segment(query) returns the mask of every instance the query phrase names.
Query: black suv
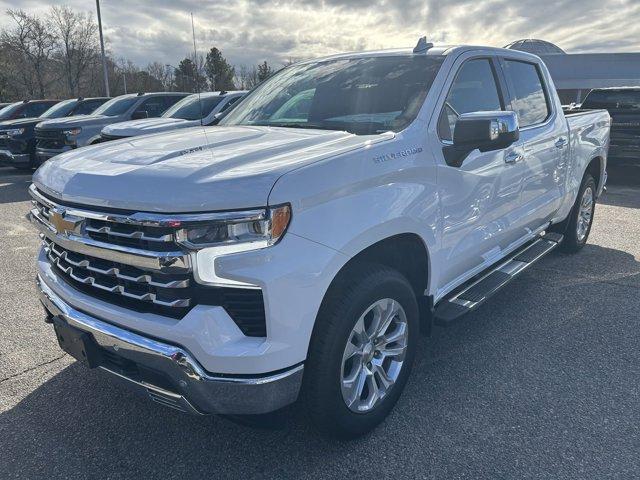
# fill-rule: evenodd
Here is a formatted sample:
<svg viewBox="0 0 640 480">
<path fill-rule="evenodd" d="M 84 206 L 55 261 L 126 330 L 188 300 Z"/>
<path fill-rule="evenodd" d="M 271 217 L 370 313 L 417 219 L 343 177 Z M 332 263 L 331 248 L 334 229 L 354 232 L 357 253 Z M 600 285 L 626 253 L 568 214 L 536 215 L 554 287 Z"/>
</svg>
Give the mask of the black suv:
<svg viewBox="0 0 640 480">
<path fill-rule="evenodd" d="M 622 87 L 620 88 L 612 88 L 594 89 L 587 95 L 580 108 L 587 109 L 607 109 L 612 119 L 610 136 L 609 159 L 629 159 L 640 164 L 640 87 Z"/>
<path fill-rule="evenodd" d="M 61 101 L 50 101 L 39 111 L 30 111 L 29 118 L 21 118 L 14 120 L 0 121 L 0 162 L 22 169 L 31 169 L 37 166 L 35 155 L 36 141 L 34 129 L 37 124 L 48 119 L 66 117 L 74 115 L 88 115 L 110 98 L 104 97 L 80 98 Z"/>
</svg>

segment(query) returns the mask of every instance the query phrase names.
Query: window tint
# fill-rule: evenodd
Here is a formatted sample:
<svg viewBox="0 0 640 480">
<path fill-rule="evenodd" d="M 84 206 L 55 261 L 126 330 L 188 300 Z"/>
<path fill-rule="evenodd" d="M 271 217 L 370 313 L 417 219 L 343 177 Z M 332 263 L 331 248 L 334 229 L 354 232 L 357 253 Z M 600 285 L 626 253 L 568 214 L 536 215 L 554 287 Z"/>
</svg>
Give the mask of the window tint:
<svg viewBox="0 0 640 480">
<path fill-rule="evenodd" d="M 582 104 L 582 108 L 595 109 L 624 110 L 631 109 L 636 110 L 640 110 L 640 90 L 594 90 L 589 93 Z"/>
<path fill-rule="evenodd" d="M 43 102 L 41 103 L 30 103 L 26 105 L 21 115 L 26 118 L 34 117 L 38 117 L 57 102 Z"/>
<path fill-rule="evenodd" d="M 136 109 L 136 112 L 146 111 L 149 117 L 158 117 L 165 111 L 167 107 L 166 102 L 164 97 L 152 97 L 142 102 Z"/>
<path fill-rule="evenodd" d="M 124 114 L 130 108 L 138 101 L 138 97 L 134 95 L 129 95 L 127 96 L 122 96 L 114 98 L 108 101 L 95 110 L 93 113 L 95 115 L 116 116 Z"/>
<path fill-rule="evenodd" d="M 74 112 L 75 115 L 87 115 L 91 113 L 99 106 L 105 101 L 103 100 L 92 100 L 88 101 L 85 101 L 80 104 Z"/>
<path fill-rule="evenodd" d="M 506 74 L 509 78 L 514 89 L 514 94 L 513 105 L 518 117 L 520 127 L 525 127 L 543 122 L 549 115 L 549 109 L 544 91 L 543 84 L 540 73 L 536 65 L 524 62 L 507 60 L 505 61 L 506 69 Z"/>
<path fill-rule="evenodd" d="M 69 115 L 77 103 L 77 100 L 73 99 L 69 99 L 58 103 L 51 107 L 47 110 L 40 116 L 43 118 L 60 118 Z"/>
<path fill-rule="evenodd" d="M 474 59 L 463 64 L 456 77 L 450 89 L 439 119 L 438 130 L 440 138 L 446 140 L 452 140 L 456 120 L 461 114 L 480 111 L 496 111 L 503 110 L 495 78 L 489 59 Z"/>
<path fill-rule="evenodd" d="M 237 96 L 232 98 L 222 107 L 222 109 L 217 113 L 221 113 L 227 110 L 236 103 L 242 98 L 241 96 Z"/>
</svg>

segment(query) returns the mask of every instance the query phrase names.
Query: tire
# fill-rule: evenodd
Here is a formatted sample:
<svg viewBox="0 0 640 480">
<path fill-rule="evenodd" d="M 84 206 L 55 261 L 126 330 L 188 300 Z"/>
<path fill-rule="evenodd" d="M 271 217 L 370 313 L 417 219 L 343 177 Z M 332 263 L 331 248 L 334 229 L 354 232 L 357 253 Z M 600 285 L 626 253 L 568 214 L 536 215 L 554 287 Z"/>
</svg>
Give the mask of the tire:
<svg viewBox="0 0 640 480">
<path fill-rule="evenodd" d="M 418 306 L 414 292 L 407 279 L 397 271 L 381 265 L 363 265 L 355 268 L 331 287 L 319 312 L 311 341 L 305 369 L 302 393 L 307 412 L 312 422 L 321 433 L 333 437 L 345 439 L 358 437 L 370 431 L 385 419 L 398 400 L 409 376 L 415 355 L 419 331 Z M 372 333 L 378 313 L 384 318 L 392 317 L 387 327 L 377 339 L 366 342 L 361 340 Z M 365 377 L 362 394 L 358 395 L 358 382 L 347 382 L 351 378 L 360 378 Z M 382 370 L 386 373 L 385 379 L 396 378 L 388 388 L 383 381 Z M 350 351 L 358 350 L 353 356 L 347 355 L 347 343 Z M 398 311 L 393 316 L 382 313 L 391 312 L 394 308 Z M 374 392 L 381 392 L 377 401 Z M 347 398 L 354 401 L 348 407 Z M 395 338 L 399 341 L 388 341 Z"/>
<path fill-rule="evenodd" d="M 595 211 L 596 197 L 596 186 L 595 181 L 591 174 L 586 173 L 581 184 L 576 201 L 568 217 L 553 230 L 564 235 L 564 239 L 560 245 L 560 249 L 567 253 L 576 253 L 582 249 L 586 243 L 592 226 Z M 582 209 L 585 201 L 590 204 L 590 213 L 588 214 Z"/>
</svg>

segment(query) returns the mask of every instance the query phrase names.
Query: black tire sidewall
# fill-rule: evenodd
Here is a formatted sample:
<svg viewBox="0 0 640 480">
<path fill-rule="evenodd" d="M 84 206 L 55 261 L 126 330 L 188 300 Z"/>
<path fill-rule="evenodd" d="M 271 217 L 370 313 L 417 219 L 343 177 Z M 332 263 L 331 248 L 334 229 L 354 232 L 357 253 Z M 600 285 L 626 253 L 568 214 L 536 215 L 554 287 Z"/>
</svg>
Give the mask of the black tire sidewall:
<svg viewBox="0 0 640 480">
<path fill-rule="evenodd" d="M 572 210 L 565 234 L 565 237 L 563 243 L 563 250 L 570 252 L 577 252 L 586 244 L 594 221 L 596 204 L 596 186 L 594 178 L 590 174 L 586 174 L 582 181 L 574 207 Z M 591 187 L 593 194 L 593 206 L 590 224 L 589 225 L 585 236 L 583 240 L 579 240 L 577 234 L 577 227 L 579 216 L 581 202 L 585 191 L 588 187 Z"/>
<path fill-rule="evenodd" d="M 305 396 L 307 407 L 313 421 L 320 430 L 330 435 L 345 438 L 352 438 L 363 434 L 372 429 L 386 417 L 399 398 L 409 376 L 416 352 L 419 330 L 418 307 L 414 293 L 408 281 L 399 273 L 389 268 L 380 266 L 367 268 L 356 274 L 356 284 L 341 295 L 340 292 L 323 308 L 318 316 L 318 327 L 313 336 L 305 372 Z M 343 401 L 340 384 L 340 375 L 344 350 L 353 327 L 358 319 L 367 308 L 375 302 L 385 298 L 392 298 L 401 304 L 406 314 L 409 331 L 407 350 L 401 372 L 392 389 L 372 411 L 365 413 L 357 413 L 350 410 Z"/>
</svg>

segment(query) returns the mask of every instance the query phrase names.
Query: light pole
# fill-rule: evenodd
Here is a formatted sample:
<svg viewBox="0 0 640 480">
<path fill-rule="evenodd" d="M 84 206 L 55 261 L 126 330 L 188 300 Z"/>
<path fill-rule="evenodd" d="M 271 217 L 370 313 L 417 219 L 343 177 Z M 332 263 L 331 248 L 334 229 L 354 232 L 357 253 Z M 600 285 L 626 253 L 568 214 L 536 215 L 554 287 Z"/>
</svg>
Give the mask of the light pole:
<svg viewBox="0 0 640 480">
<path fill-rule="evenodd" d="M 102 27 L 100 5 L 99 0 L 96 0 L 97 15 L 98 21 L 102 60 L 103 72 L 106 95 L 108 97 L 110 96 L 110 92 L 108 75 L 104 44 L 103 34 Z"/>
</svg>

